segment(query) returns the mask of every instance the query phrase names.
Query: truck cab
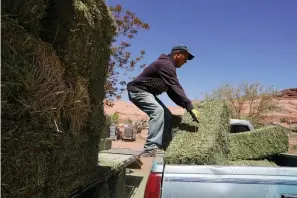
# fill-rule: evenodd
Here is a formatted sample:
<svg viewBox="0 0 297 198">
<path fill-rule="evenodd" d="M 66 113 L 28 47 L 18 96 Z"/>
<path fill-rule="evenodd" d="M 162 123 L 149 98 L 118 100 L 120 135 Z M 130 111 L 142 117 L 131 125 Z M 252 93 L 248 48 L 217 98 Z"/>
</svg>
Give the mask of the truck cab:
<svg viewBox="0 0 297 198">
<path fill-rule="evenodd" d="M 246 120 L 236 119 L 230 119 L 230 133 L 237 133 L 241 132 L 250 131 L 254 130 L 254 128 L 250 121 Z"/>
</svg>

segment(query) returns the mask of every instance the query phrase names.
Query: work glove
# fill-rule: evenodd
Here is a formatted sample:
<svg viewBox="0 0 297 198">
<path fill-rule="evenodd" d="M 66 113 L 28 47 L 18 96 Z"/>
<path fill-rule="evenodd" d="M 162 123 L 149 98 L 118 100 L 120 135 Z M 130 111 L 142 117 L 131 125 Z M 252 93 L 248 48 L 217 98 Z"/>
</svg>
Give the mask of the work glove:
<svg viewBox="0 0 297 198">
<path fill-rule="evenodd" d="M 200 118 L 200 112 L 198 110 L 194 109 L 193 108 L 190 112 L 191 115 L 194 121 L 199 122 Z"/>
</svg>

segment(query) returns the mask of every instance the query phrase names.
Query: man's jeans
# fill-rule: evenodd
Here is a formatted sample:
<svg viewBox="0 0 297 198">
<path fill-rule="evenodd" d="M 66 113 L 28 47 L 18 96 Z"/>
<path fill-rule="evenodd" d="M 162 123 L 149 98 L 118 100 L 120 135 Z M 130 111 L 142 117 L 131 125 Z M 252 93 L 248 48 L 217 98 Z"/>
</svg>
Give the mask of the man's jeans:
<svg viewBox="0 0 297 198">
<path fill-rule="evenodd" d="M 172 138 L 171 129 L 171 125 L 172 115 L 169 109 L 156 97 L 152 94 L 147 92 L 134 92 L 128 91 L 128 95 L 131 102 L 132 102 L 140 109 L 148 115 L 150 119 L 149 122 L 149 127 L 148 136 L 144 148 L 145 152 L 153 149 L 158 148 L 166 149 L 170 142 Z"/>
</svg>

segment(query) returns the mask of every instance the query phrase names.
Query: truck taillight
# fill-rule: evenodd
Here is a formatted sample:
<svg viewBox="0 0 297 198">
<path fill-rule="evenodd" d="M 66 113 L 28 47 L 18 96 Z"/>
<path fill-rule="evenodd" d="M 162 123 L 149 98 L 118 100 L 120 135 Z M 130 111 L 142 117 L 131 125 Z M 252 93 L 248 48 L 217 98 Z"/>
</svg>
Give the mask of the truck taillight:
<svg viewBox="0 0 297 198">
<path fill-rule="evenodd" d="M 151 173 L 148 178 L 146 185 L 144 196 L 144 198 L 160 198 L 161 190 L 161 174 L 157 173 Z"/>
</svg>

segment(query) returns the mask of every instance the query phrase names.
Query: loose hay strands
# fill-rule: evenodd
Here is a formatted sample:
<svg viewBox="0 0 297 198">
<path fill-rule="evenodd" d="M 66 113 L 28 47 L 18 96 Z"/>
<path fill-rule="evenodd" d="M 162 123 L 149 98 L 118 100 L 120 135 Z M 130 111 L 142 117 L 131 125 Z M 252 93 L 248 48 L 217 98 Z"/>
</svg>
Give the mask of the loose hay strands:
<svg viewBox="0 0 297 198">
<path fill-rule="evenodd" d="M 65 113 L 65 117 L 70 119 L 71 120 L 70 127 L 72 131 L 72 133 L 80 133 L 82 129 L 83 130 L 86 125 L 88 118 L 89 113 L 91 112 L 90 101 L 88 91 L 88 86 L 87 81 L 82 78 L 76 77 L 72 77 L 71 79 L 68 75 L 67 77 L 67 81 L 68 93 L 66 100 L 65 98 L 65 107 L 64 105 Z"/>
<path fill-rule="evenodd" d="M 199 126 L 199 132 L 191 133 L 186 133 L 189 131 L 181 131 L 176 134 L 173 140 L 170 144 L 165 154 L 165 160 L 167 163 L 186 164 L 217 164 L 221 163 L 227 159 L 228 149 L 229 118 L 228 110 L 226 105 L 224 103 L 216 101 L 206 101 L 200 104 L 199 108 L 201 112 L 201 118 Z"/>
<path fill-rule="evenodd" d="M 230 134 L 230 151 L 229 160 L 240 160 L 259 159 L 263 159 L 275 155 L 285 152 L 287 152 L 288 148 L 288 137 L 287 135 L 289 131 L 285 128 L 280 126 L 270 126 L 262 128 L 253 131 L 234 134 Z"/>
</svg>

